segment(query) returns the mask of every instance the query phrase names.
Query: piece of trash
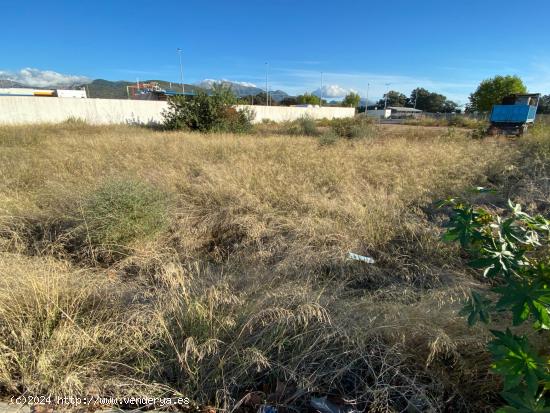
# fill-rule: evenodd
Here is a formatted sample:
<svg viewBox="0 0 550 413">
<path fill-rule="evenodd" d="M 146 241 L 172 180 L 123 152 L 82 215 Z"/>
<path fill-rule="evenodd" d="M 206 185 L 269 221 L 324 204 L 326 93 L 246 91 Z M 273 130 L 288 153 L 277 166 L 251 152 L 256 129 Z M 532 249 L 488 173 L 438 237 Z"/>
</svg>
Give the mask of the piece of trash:
<svg viewBox="0 0 550 413">
<path fill-rule="evenodd" d="M 261 405 L 260 405 L 257 411 L 257 413 L 277 413 L 277 408 L 271 405 L 265 404 Z"/>
<path fill-rule="evenodd" d="M 351 252 L 348 253 L 348 258 L 351 259 L 368 263 L 369 264 L 374 264 L 375 262 L 375 260 L 373 258 L 366 256 L 359 255 Z"/>
<path fill-rule="evenodd" d="M 317 411 L 321 413 L 359 413 L 359 411 L 354 409 L 350 406 L 346 406 L 341 404 L 338 404 L 328 400 L 326 396 L 321 397 L 315 397 L 311 398 L 310 403 L 311 407 Z"/>
</svg>

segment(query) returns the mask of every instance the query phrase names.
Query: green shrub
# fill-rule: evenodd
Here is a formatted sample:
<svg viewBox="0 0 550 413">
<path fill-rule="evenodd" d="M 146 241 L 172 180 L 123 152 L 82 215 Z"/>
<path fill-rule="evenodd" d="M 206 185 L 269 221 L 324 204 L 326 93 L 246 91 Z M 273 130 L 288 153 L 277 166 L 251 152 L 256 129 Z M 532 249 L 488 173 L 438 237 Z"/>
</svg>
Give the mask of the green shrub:
<svg viewBox="0 0 550 413">
<path fill-rule="evenodd" d="M 135 241 L 153 237 L 165 228 L 168 222 L 167 205 L 167 200 L 164 194 L 147 184 L 141 182 L 128 180 L 121 180 L 107 182 L 95 191 L 83 202 L 81 210 L 82 222 L 79 228 L 86 240 L 94 246 L 114 252 L 122 252 Z"/>
<path fill-rule="evenodd" d="M 373 133 L 372 121 L 364 117 L 356 117 L 352 118 L 333 119 L 330 126 L 336 135 L 347 139 L 364 138 L 371 137 Z"/>
<path fill-rule="evenodd" d="M 457 114 L 449 117 L 438 117 L 440 118 L 432 117 L 411 118 L 405 120 L 404 124 L 408 125 L 419 126 L 443 126 L 441 127 L 450 126 L 472 129 L 476 130 L 479 129 L 486 129 L 488 125 L 486 121 L 482 119 L 476 119 L 461 115 Z"/>
<path fill-rule="evenodd" d="M 67 125 L 80 126 L 86 126 L 89 124 L 88 123 L 85 119 L 73 116 L 72 116 L 70 117 L 69 117 L 64 121 L 62 123 Z"/>
<path fill-rule="evenodd" d="M 287 134 L 301 136 L 320 136 L 320 131 L 318 130 L 316 121 L 308 115 L 306 115 L 298 119 L 289 123 L 285 129 Z"/>
<path fill-rule="evenodd" d="M 249 131 L 253 127 L 251 123 L 254 117 L 254 113 L 249 109 L 236 110 L 234 106 L 238 101 L 230 88 L 222 85 L 214 86 L 211 96 L 201 89 L 193 96 L 177 96 L 170 99 L 168 103 L 168 109 L 163 113 L 164 121 L 163 126 L 169 130 L 180 130 L 180 129 L 203 132 L 233 132 L 237 133 Z"/>
<path fill-rule="evenodd" d="M 327 146 L 336 143 L 339 138 L 339 136 L 335 134 L 332 130 L 329 130 L 321 135 L 319 138 L 319 144 L 323 146 Z"/>
</svg>

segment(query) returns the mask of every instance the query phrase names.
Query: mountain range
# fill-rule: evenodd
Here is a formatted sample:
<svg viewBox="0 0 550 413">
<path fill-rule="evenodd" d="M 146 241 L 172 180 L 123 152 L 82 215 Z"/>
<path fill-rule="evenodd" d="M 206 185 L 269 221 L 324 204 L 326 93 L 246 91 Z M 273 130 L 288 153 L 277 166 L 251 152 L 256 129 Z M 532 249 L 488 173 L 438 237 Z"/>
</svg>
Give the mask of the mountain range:
<svg viewBox="0 0 550 413">
<path fill-rule="evenodd" d="M 119 99 L 125 99 L 128 97 L 127 86 L 135 85 L 135 82 L 123 81 L 111 81 L 103 79 L 96 79 L 88 83 L 83 84 L 57 85 L 52 85 L 48 88 L 55 89 L 77 89 L 86 88 L 88 96 L 92 98 Z M 259 88 L 253 84 L 241 82 L 233 82 L 225 80 L 219 81 L 207 79 L 195 85 L 193 84 L 184 84 L 184 88 L 186 92 L 193 92 L 199 89 L 211 90 L 216 83 L 220 83 L 231 88 L 231 89 L 238 97 L 255 96 L 261 93 L 265 93 L 264 89 Z M 181 84 L 160 80 L 146 80 L 139 83 L 144 83 L 157 82 L 162 89 L 169 90 L 181 91 Z M 39 88 L 35 86 L 23 84 L 12 80 L 4 79 L 0 79 L 0 88 Z M 290 95 L 280 89 L 275 91 L 270 91 L 270 95 L 273 100 L 279 102 Z"/>
<path fill-rule="evenodd" d="M 255 96 L 262 93 L 265 93 L 265 89 L 260 88 L 253 84 L 245 82 L 234 82 L 227 80 L 220 80 L 206 79 L 198 83 L 198 86 L 208 90 L 212 88 L 215 84 L 221 84 L 225 86 L 229 86 L 234 93 L 239 97 L 251 96 Z M 270 97 L 275 101 L 279 102 L 290 95 L 281 90 L 270 90 Z"/>
</svg>

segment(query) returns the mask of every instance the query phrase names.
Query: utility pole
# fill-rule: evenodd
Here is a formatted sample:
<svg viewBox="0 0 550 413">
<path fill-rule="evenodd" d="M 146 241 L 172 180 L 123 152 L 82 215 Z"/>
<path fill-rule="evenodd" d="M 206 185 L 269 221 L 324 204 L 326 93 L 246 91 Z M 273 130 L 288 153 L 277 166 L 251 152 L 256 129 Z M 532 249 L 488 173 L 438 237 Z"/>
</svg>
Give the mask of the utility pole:
<svg viewBox="0 0 550 413">
<path fill-rule="evenodd" d="M 323 72 L 321 72 L 321 80 L 320 97 L 320 102 L 319 106 L 322 107 L 323 93 Z"/>
<path fill-rule="evenodd" d="M 269 106 L 269 96 L 268 81 L 269 67 L 269 63 L 267 62 L 265 63 L 266 67 L 266 83 L 265 87 L 266 93 L 266 106 Z"/>
<path fill-rule="evenodd" d="M 387 107 L 387 101 L 389 90 L 389 85 L 390 87 L 391 83 L 386 83 L 387 90 L 385 96 L 385 100 L 384 107 L 385 111 Z"/>
<path fill-rule="evenodd" d="M 368 101 L 369 95 L 370 83 L 368 83 L 367 86 L 366 100 L 365 107 L 365 115 L 367 114 L 368 108 Z"/>
<path fill-rule="evenodd" d="M 182 56 L 182 50 L 181 48 L 177 48 L 177 51 L 179 55 L 180 71 L 180 79 L 182 91 L 182 94 L 186 93 L 184 91 L 183 75 Z"/>
</svg>

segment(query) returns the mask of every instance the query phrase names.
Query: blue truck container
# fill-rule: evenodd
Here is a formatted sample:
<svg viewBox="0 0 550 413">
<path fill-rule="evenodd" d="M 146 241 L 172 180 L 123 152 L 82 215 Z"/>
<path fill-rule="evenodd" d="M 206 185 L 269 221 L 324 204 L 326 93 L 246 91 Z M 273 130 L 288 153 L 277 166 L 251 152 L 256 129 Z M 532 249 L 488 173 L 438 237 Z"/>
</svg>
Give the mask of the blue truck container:
<svg viewBox="0 0 550 413">
<path fill-rule="evenodd" d="M 491 125 L 489 129 L 489 134 L 495 134 L 499 133 L 508 135 L 513 134 L 519 136 L 526 132 L 529 126 L 534 123 L 539 102 L 540 94 L 518 94 L 505 97 L 501 104 L 493 106 L 490 118 Z"/>
<path fill-rule="evenodd" d="M 509 123 L 525 123 L 534 122 L 536 114 L 537 108 L 533 106 L 525 105 L 495 105 L 492 110 L 490 121 L 492 122 Z"/>
</svg>

